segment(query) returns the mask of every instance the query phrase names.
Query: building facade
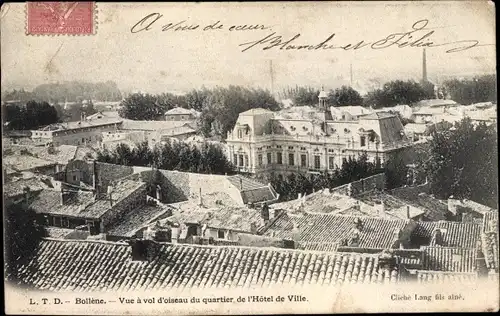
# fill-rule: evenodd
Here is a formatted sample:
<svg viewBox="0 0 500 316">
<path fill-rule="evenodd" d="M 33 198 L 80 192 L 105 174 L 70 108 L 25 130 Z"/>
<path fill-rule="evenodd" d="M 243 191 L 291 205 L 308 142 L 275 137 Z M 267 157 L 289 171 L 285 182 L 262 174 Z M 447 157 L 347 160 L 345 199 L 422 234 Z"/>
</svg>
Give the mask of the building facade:
<svg viewBox="0 0 500 316">
<path fill-rule="evenodd" d="M 327 95 L 322 91 L 319 96 L 319 105 L 312 114 L 299 118 L 285 113 L 275 112 L 259 108 L 240 113 L 234 128 L 227 134 L 227 153 L 230 160 L 241 172 L 255 173 L 270 172 L 284 173 L 333 171 L 337 168 L 341 168 L 343 162 L 350 158 L 357 158 L 365 152 L 371 162 L 378 160 L 383 163 L 393 154 L 403 151 L 413 144 L 406 136 L 402 125 L 398 117 L 393 113 L 381 112 L 352 116 L 347 119 L 333 115 L 330 109 L 326 104 Z"/>
</svg>

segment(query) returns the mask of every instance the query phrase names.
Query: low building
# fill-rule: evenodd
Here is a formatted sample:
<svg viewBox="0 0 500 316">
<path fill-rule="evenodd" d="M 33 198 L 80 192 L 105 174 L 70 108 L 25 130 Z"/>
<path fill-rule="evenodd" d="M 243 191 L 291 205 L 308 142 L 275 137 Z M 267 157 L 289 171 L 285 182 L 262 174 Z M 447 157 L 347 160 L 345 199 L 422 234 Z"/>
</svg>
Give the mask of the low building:
<svg viewBox="0 0 500 316">
<path fill-rule="evenodd" d="M 118 130 L 122 124 L 122 120 L 113 118 L 109 119 L 105 118 L 88 120 L 84 117 L 79 121 L 53 124 L 38 130 L 31 131 L 32 135 L 31 137 L 35 143 L 50 143 L 55 146 L 64 145 L 98 145 L 102 140 L 102 132 Z"/>
<path fill-rule="evenodd" d="M 164 114 L 165 116 L 165 120 L 168 121 L 193 121 L 197 119 L 199 113 L 193 110 L 185 109 L 180 107 L 176 107 L 174 108 L 169 110 Z"/>
<path fill-rule="evenodd" d="M 146 184 L 135 181 L 117 181 L 108 189 L 108 193 L 104 196 L 97 196 L 93 191 L 88 191 L 78 190 L 70 186 L 63 186 L 60 191 L 52 190 L 42 190 L 30 205 L 33 210 L 44 217 L 44 225 L 63 228 L 74 228 L 87 225 L 92 232 L 96 234 L 101 233 L 106 233 L 109 228 L 114 225 L 115 221 L 128 211 L 136 209 L 146 204 Z"/>
<path fill-rule="evenodd" d="M 46 175 L 53 175 L 62 170 L 64 165 L 57 162 L 39 158 L 28 154 L 9 154 L 2 157 L 3 158 L 2 165 L 16 172 L 29 172 L 38 173 Z"/>
</svg>

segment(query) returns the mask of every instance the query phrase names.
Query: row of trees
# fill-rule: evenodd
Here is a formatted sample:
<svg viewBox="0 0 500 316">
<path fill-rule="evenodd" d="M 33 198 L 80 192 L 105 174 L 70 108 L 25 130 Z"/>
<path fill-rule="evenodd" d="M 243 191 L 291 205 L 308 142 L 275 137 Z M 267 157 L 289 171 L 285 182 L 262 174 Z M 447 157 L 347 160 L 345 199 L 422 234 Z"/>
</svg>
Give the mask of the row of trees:
<svg viewBox="0 0 500 316">
<path fill-rule="evenodd" d="M 355 105 L 372 106 L 373 108 L 388 107 L 400 104 L 413 105 L 419 101 L 426 99 L 435 99 L 434 84 L 429 82 L 425 83 L 418 83 L 412 80 L 405 81 L 401 80 L 396 80 L 385 83 L 382 88 L 374 89 L 363 96 L 357 91 L 351 87 L 345 86 L 332 90 L 328 92 L 328 101 L 331 106 L 339 106 Z M 452 99 L 459 103 L 464 105 L 481 102 L 492 101 L 496 101 L 496 78 L 492 75 L 486 75 L 468 79 L 454 79 L 445 81 L 441 88 L 445 90 L 447 95 Z M 319 90 L 311 87 L 296 87 L 292 89 L 285 90 L 280 94 L 292 100 L 295 105 L 303 106 L 308 105 L 317 105 Z"/>
<path fill-rule="evenodd" d="M 58 111 L 55 107 L 50 105 L 46 102 L 28 101 L 25 106 L 19 105 L 2 105 L 3 121 L 8 122 L 7 129 L 12 130 L 29 130 L 36 129 L 40 127 L 59 122 L 60 118 Z"/>
<path fill-rule="evenodd" d="M 77 81 L 73 81 L 69 82 L 43 84 L 34 88 L 32 92 L 26 91 L 23 89 L 17 90 L 15 89 L 6 93 L 3 97 L 4 100 L 9 101 L 23 101 L 25 102 L 30 100 L 41 101 L 47 101 L 53 103 L 57 102 L 62 103 L 66 101 L 71 102 L 75 102 L 79 99 L 90 99 L 104 101 L 120 101 L 122 98 L 122 94 L 115 82 L 111 81 L 97 83 L 93 83 Z"/>
<path fill-rule="evenodd" d="M 341 168 L 329 173 L 325 172 L 309 176 L 305 174 L 291 174 L 284 178 L 273 173 L 266 176 L 262 180 L 271 183 L 280 196 L 280 201 L 289 201 L 297 198 L 298 194 L 309 193 L 326 188 L 332 188 L 365 178 L 380 173 L 385 172 L 386 176 L 386 187 L 390 189 L 404 185 L 406 182 L 406 176 L 407 168 L 400 156 L 397 156 L 387 162 L 383 168 L 379 161 L 373 162 L 368 161 L 367 154 L 363 154 L 357 159 L 350 158 L 344 162 Z"/>
<path fill-rule="evenodd" d="M 112 150 L 105 149 L 98 152 L 97 156 L 97 160 L 101 162 L 131 166 L 145 166 L 154 167 L 160 169 L 209 174 L 221 174 L 232 173 L 234 169 L 232 165 L 227 159 L 221 147 L 215 144 L 208 143 L 204 143 L 199 147 L 182 142 L 174 142 L 168 141 L 161 145 L 156 146 L 152 149 L 149 147 L 147 142 L 143 142 L 132 148 L 125 144 L 121 144 L 117 146 Z"/>
<path fill-rule="evenodd" d="M 260 89 L 250 89 L 238 86 L 230 86 L 228 87 L 219 87 L 212 89 L 193 90 L 187 94 L 181 96 L 170 94 L 155 95 L 136 93 L 129 96 L 121 103 L 122 107 L 119 113 L 121 117 L 136 120 L 153 120 L 160 119 L 167 110 L 177 106 L 196 110 L 202 113 L 200 117 L 199 124 L 201 131 L 206 137 L 225 137 L 226 133 L 233 128 L 240 113 L 253 108 L 263 108 L 271 110 L 275 110 L 279 109 L 279 104 L 268 91 Z"/>
</svg>

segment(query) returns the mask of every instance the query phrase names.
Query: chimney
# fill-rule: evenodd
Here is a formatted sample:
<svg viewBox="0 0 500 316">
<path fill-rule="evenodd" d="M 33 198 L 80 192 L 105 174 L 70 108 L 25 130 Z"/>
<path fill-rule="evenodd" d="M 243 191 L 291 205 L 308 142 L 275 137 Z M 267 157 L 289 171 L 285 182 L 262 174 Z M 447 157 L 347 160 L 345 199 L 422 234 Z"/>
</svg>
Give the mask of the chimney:
<svg viewBox="0 0 500 316">
<path fill-rule="evenodd" d="M 382 199 L 380 202 L 379 209 L 379 215 L 380 217 L 384 217 L 386 216 L 385 209 L 385 203 Z"/>
<path fill-rule="evenodd" d="M 156 198 L 157 200 L 161 200 L 161 189 L 160 185 L 156 185 Z"/>
<path fill-rule="evenodd" d="M 444 246 L 443 236 L 441 230 L 438 228 L 433 231 L 433 237 L 432 239 L 434 243 L 434 245 L 443 246 Z"/>
<path fill-rule="evenodd" d="M 457 215 L 457 207 L 460 203 L 461 204 L 459 200 L 455 200 L 453 195 L 449 197 L 447 201 L 448 211 L 455 215 Z"/>
<path fill-rule="evenodd" d="M 29 187 L 27 186 L 23 189 L 24 195 L 24 199 L 26 204 L 29 204 L 29 202 L 31 198 L 31 192 Z"/>
<path fill-rule="evenodd" d="M 268 207 L 267 203 L 264 203 L 262 206 L 261 212 L 261 216 L 264 222 L 264 225 L 267 225 L 269 221 L 270 217 L 269 205 Z"/>
<path fill-rule="evenodd" d="M 174 223 L 171 228 L 171 241 L 173 244 L 177 244 L 178 243 L 178 239 L 180 235 L 180 226 L 178 223 Z"/>
<path fill-rule="evenodd" d="M 199 206 L 203 206 L 202 192 L 202 188 L 200 186 L 199 191 L 199 200 L 198 204 Z"/>
<path fill-rule="evenodd" d="M 110 206 L 113 206 L 113 202 L 112 195 L 113 188 L 110 184 L 107 189 L 108 197 L 110 204 Z"/>
<path fill-rule="evenodd" d="M 354 221 L 355 229 L 359 231 L 362 231 L 363 227 L 363 223 L 361 219 L 358 217 L 356 217 Z"/>
<path fill-rule="evenodd" d="M 410 205 L 407 205 L 406 207 L 407 219 L 411 219 L 410 212 Z"/>
<path fill-rule="evenodd" d="M 81 121 L 84 121 L 85 119 L 85 112 L 82 111 L 81 114 Z"/>
<path fill-rule="evenodd" d="M 159 253 L 161 249 L 161 244 L 158 243 L 152 240 L 144 239 L 136 239 L 128 242 L 132 248 L 132 261 L 153 261 Z"/>
<path fill-rule="evenodd" d="M 347 186 L 347 194 L 348 196 L 352 196 L 352 186 L 350 182 Z"/>
<path fill-rule="evenodd" d="M 240 178 L 240 190 L 243 191 L 243 182 L 242 184 L 243 181 L 241 177 Z"/>
<path fill-rule="evenodd" d="M 255 222 L 251 222 L 250 225 L 250 230 L 252 234 L 256 234 L 257 232 L 257 228 L 258 230 L 257 224 Z"/>
<path fill-rule="evenodd" d="M 301 199 L 302 197 L 302 193 L 298 193 L 298 199 Z"/>
</svg>

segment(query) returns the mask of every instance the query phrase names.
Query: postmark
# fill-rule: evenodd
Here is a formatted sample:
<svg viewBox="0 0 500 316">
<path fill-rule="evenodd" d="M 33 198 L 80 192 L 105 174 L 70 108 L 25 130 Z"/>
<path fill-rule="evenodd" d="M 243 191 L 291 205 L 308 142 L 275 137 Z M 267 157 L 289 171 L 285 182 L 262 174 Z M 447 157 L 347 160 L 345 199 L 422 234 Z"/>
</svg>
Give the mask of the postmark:
<svg viewBox="0 0 500 316">
<path fill-rule="evenodd" d="M 97 24 L 96 21 L 96 7 L 95 2 L 28 2 L 26 5 L 26 35 L 91 35 L 96 33 Z"/>
</svg>

